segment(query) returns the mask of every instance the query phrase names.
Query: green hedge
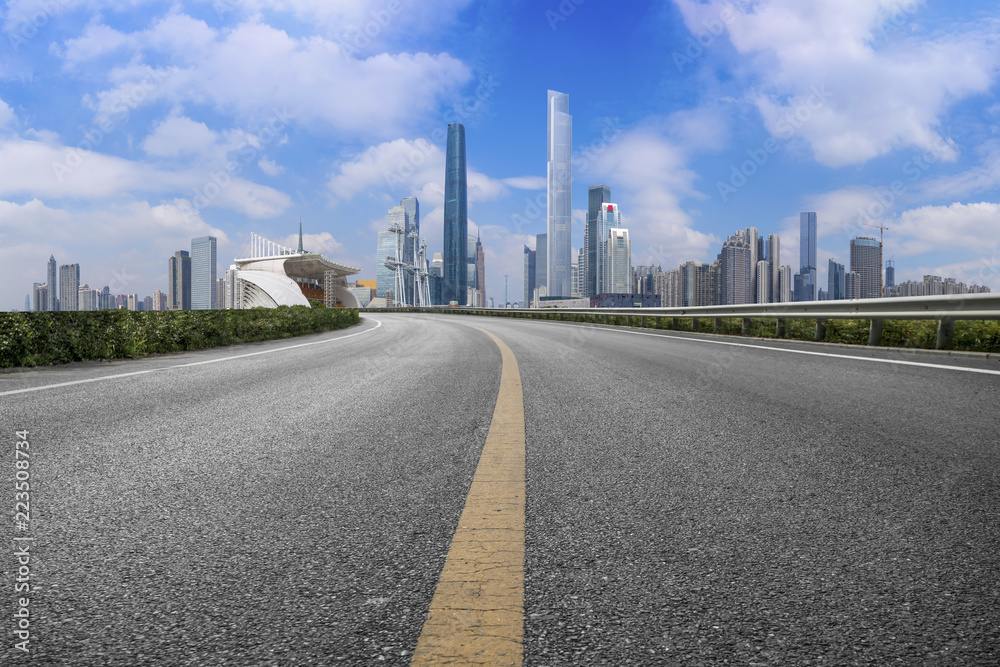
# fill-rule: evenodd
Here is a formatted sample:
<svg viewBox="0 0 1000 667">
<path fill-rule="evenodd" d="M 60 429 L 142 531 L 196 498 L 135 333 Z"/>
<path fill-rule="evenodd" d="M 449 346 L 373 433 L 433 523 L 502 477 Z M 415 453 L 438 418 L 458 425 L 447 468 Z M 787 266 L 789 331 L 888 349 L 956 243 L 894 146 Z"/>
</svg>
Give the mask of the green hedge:
<svg viewBox="0 0 1000 667">
<path fill-rule="evenodd" d="M 277 339 L 344 328 L 361 321 L 357 309 L 315 309 L 302 306 L 289 307 L 283 306 L 275 309 L 136 312 L 124 310 L 108 310 L 85 312 L 0 313 L 0 367 L 39 366 L 83 360 L 95 360 L 134 357 L 150 354 L 199 349 L 245 342 Z"/>
</svg>

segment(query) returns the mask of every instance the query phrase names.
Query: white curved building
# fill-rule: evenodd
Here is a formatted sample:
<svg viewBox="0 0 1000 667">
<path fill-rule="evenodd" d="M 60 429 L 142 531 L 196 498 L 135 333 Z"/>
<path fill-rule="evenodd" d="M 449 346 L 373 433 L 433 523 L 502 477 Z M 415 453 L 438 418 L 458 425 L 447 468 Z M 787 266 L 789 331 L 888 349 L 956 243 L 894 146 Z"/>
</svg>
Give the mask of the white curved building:
<svg viewBox="0 0 1000 667">
<path fill-rule="evenodd" d="M 228 308 L 245 309 L 257 307 L 269 307 L 302 305 L 309 306 L 309 298 L 322 298 L 327 306 L 360 307 L 357 297 L 348 289 L 347 276 L 361 273 L 359 269 L 335 263 L 318 253 L 302 251 L 301 231 L 298 251 L 283 247 L 252 233 L 250 257 L 237 259 L 226 275 L 226 304 Z"/>
</svg>

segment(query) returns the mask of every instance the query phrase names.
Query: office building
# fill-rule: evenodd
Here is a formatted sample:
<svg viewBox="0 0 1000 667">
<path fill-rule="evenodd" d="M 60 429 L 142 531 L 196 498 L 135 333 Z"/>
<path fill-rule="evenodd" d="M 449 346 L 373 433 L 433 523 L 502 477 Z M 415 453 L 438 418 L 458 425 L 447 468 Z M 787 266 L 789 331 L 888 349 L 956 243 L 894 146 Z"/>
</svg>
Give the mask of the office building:
<svg viewBox="0 0 1000 667">
<path fill-rule="evenodd" d="M 827 300 L 842 300 L 847 298 L 845 279 L 845 265 L 836 262 L 831 258 L 828 265 L 828 275 Z"/>
<path fill-rule="evenodd" d="M 453 302 L 463 306 L 467 298 L 468 271 L 467 232 L 468 222 L 466 148 L 465 128 L 461 123 L 448 124 L 446 160 L 444 213 L 443 292 L 442 297 L 445 304 Z"/>
<path fill-rule="evenodd" d="M 180 250 L 168 259 L 168 310 L 191 310 L 191 258 L 188 251 Z M 116 303 L 116 307 L 121 307 L 121 303 Z"/>
<path fill-rule="evenodd" d="M 848 299 L 856 299 L 860 298 L 858 274 L 853 271 L 845 273 L 845 297 Z"/>
<path fill-rule="evenodd" d="M 47 304 L 45 310 L 52 312 L 58 310 L 57 296 L 58 292 L 58 287 L 56 266 L 56 262 L 52 254 L 47 264 L 47 290 L 46 294 Z"/>
<path fill-rule="evenodd" d="M 746 292 L 746 299 L 745 303 L 759 303 L 756 296 L 757 288 L 756 290 L 757 273 L 760 249 L 759 238 L 759 230 L 755 227 L 747 227 L 745 230 L 745 238 L 747 243 L 749 271 L 748 286 Z"/>
<path fill-rule="evenodd" d="M 601 236 L 598 231 L 598 218 L 602 209 L 602 205 L 611 201 L 610 187 L 602 184 L 588 187 L 588 209 L 585 236 L 585 261 L 582 265 L 585 269 L 585 290 L 581 295 L 586 296 L 595 296 L 598 292 L 598 281 L 597 274 L 599 249 Z"/>
<path fill-rule="evenodd" d="M 80 283 L 80 268 L 79 264 L 66 264 L 59 267 L 59 293 L 61 297 L 59 309 L 65 311 L 78 311 L 78 295 Z"/>
<path fill-rule="evenodd" d="M 533 294 L 537 292 L 544 296 L 548 294 L 545 279 L 547 275 L 548 241 L 548 234 L 537 234 L 536 238 L 535 277 Z M 536 302 L 535 307 L 538 307 Z"/>
<path fill-rule="evenodd" d="M 609 277 L 607 260 L 608 254 L 608 242 L 611 237 L 610 233 L 612 229 L 621 228 L 621 219 L 618 204 L 608 202 L 601 204 L 598 212 L 596 229 L 598 254 L 596 271 L 597 275 L 597 293 L 607 293 L 612 290 L 607 289 L 609 282 Z"/>
<path fill-rule="evenodd" d="M 216 309 L 225 309 L 225 278 L 216 278 L 215 302 L 214 307 Z"/>
<path fill-rule="evenodd" d="M 569 112 L 568 94 L 549 90 L 547 109 L 547 232 L 548 236 L 545 279 L 538 282 L 546 286 L 548 295 L 568 297 L 572 291 L 571 279 L 572 247 L 572 203 L 571 199 L 572 179 L 572 118 Z"/>
<path fill-rule="evenodd" d="M 800 216 L 800 270 L 795 279 L 795 288 L 794 301 L 810 301 L 815 299 L 816 279 L 817 218 L 815 212 L 802 212 Z"/>
<path fill-rule="evenodd" d="M 776 234 L 770 234 L 767 240 L 767 251 L 766 256 L 770 278 L 770 286 L 769 291 L 771 303 L 780 302 L 780 273 L 781 269 L 780 256 L 780 237 Z"/>
<path fill-rule="evenodd" d="M 191 310 L 205 310 L 214 308 L 217 273 L 217 239 L 211 235 L 192 239 L 191 244 Z M 130 307 L 130 311 L 136 309 Z"/>
<path fill-rule="evenodd" d="M 475 247 L 475 262 L 477 299 L 479 307 L 484 307 L 486 302 L 485 277 L 485 253 L 478 232 Z"/>
<path fill-rule="evenodd" d="M 885 261 L 885 287 L 895 287 L 894 270 L 894 260 L 890 259 Z"/>
<path fill-rule="evenodd" d="M 396 247 L 396 234 L 388 231 L 381 231 L 378 235 L 376 262 L 376 298 L 386 298 L 387 294 L 394 291 L 395 272 L 385 264 L 386 259 L 395 259 Z M 390 209 L 390 225 L 392 221 L 392 213 Z"/>
<path fill-rule="evenodd" d="M 577 257 L 576 270 L 574 284 L 574 297 L 580 297 L 587 296 L 587 251 L 586 247 L 581 247 L 577 253 Z"/>
<path fill-rule="evenodd" d="M 882 293 L 882 253 L 881 242 L 876 239 L 868 237 L 857 237 L 850 242 L 850 270 L 857 275 L 857 298 L 880 298 Z"/>
<path fill-rule="evenodd" d="M 536 273 L 536 251 L 530 249 L 525 243 L 523 252 L 524 264 L 524 283 L 522 307 L 529 309 L 536 285 L 535 283 Z"/>
<path fill-rule="evenodd" d="M 631 246 L 628 230 L 623 228 L 612 228 L 609 232 L 609 237 L 606 246 L 606 256 L 607 278 L 606 289 L 601 293 L 630 293 L 632 284 Z"/>
</svg>

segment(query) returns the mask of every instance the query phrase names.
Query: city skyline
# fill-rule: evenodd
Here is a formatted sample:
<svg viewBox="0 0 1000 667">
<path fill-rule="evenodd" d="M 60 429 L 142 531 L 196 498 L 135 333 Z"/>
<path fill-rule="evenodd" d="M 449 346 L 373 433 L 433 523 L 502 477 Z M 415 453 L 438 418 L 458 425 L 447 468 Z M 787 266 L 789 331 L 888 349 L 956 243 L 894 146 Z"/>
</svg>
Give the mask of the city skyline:
<svg viewBox="0 0 1000 667">
<path fill-rule="evenodd" d="M 468 225 L 479 232 L 486 252 L 487 284 L 496 298 L 507 272 L 518 295 L 523 246 L 548 229 L 545 91 L 559 91 L 573 100 L 571 259 L 586 242 L 588 187 L 608 182 L 624 213 L 636 265 L 677 266 L 687 261 L 709 262 L 735 226 L 752 226 L 782 235 L 794 274 L 800 211 L 818 213 L 815 287 L 826 287 L 829 258 L 849 265 L 848 240 L 884 225 L 884 260 L 893 260 L 898 284 L 940 274 L 1000 289 L 1000 247 L 992 231 L 1000 207 L 997 78 L 998 9 L 990 3 L 820 2 L 804 6 L 769 0 L 748 5 L 711 2 L 638 0 L 625 12 L 608 2 L 496 5 L 478 0 L 448 0 L 443 6 L 401 5 L 368 36 L 362 31 L 385 6 L 374 0 L 271 7 L 264 13 L 233 3 L 146 2 L 127 8 L 56 2 L 44 9 L 44 26 L 34 26 L 36 5 L 14 0 L 1 19 L 9 39 L 0 97 L 0 255 L 1 309 L 20 308 L 40 276 L 35 268 L 53 255 L 89 266 L 90 283 L 148 295 L 168 282 L 163 258 L 198 236 L 215 235 L 220 266 L 227 266 L 252 230 L 295 248 L 291 222 L 307 221 L 306 245 L 375 277 L 376 236 L 392 203 L 411 196 L 421 199 L 420 231 L 432 254 L 443 251 L 444 173 L 448 123 L 462 122 L 471 148 L 468 158 Z M 624 45 L 621 49 L 586 49 L 601 39 Z M 299 74 L 313 76 L 319 86 L 301 87 Z M 350 96 L 332 95 L 354 81 Z"/>
</svg>

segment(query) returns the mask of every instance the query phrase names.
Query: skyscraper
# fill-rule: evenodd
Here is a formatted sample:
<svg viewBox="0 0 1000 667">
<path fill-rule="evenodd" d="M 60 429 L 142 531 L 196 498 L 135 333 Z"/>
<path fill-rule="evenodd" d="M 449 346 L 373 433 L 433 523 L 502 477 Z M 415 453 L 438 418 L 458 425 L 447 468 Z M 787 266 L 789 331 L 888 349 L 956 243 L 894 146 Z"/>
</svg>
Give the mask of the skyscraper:
<svg viewBox="0 0 1000 667">
<path fill-rule="evenodd" d="M 587 289 L 587 251 L 586 246 L 578 249 L 576 269 L 576 279 L 574 285 L 574 296 L 579 297 L 588 296 Z"/>
<path fill-rule="evenodd" d="M 842 300 L 846 298 L 845 274 L 845 265 L 836 262 L 831 258 L 828 265 L 828 278 L 827 299 L 832 300 Z"/>
<path fill-rule="evenodd" d="M 571 195 L 572 183 L 572 118 L 568 110 L 568 95 L 549 90 L 547 110 L 547 189 L 548 193 L 547 216 L 547 231 L 548 239 L 546 265 L 547 277 L 545 282 L 548 296 L 568 296 L 572 293 L 571 281 L 572 245 L 571 241 L 572 209 Z"/>
<path fill-rule="evenodd" d="M 770 291 L 771 283 L 770 277 L 769 264 L 767 260 L 760 260 L 757 262 L 756 283 L 756 288 L 755 293 L 756 303 L 763 304 L 771 303 L 771 295 Z"/>
<path fill-rule="evenodd" d="M 33 299 L 32 308 L 34 312 L 41 312 L 46 310 L 48 306 L 47 291 L 48 293 L 47 285 L 38 283 L 33 283 Z"/>
<path fill-rule="evenodd" d="M 598 233 L 598 217 L 602 209 L 603 204 L 611 201 L 610 187 L 602 184 L 588 187 L 588 207 L 585 246 L 585 261 L 581 268 L 585 268 L 585 290 L 581 295 L 586 296 L 593 296 L 599 293 L 597 276 L 598 266 L 598 259 L 601 237 Z"/>
<path fill-rule="evenodd" d="M 464 126 L 460 123 L 450 123 L 448 127 L 446 160 L 444 226 L 444 278 L 442 299 L 446 305 L 454 301 L 460 305 L 465 305 L 468 278 L 467 271 L 467 188 L 466 143 Z"/>
<path fill-rule="evenodd" d="M 536 251 L 532 250 L 525 244 L 524 247 L 524 299 L 521 304 L 521 307 L 528 308 L 536 286 L 535 282 L 536 276 Z"/>
<path fill-rule="evenodd" d="M 547 274 L 548 243 L 548 234 L 536 234 L 535 280 L 534 289 L 538 291 L 540 296 L 548 295 L 547 289 L 545 281 Z"/>
<path fill-rule="evenodd" d="M 477 234 L 475 249 L 476 285 L 478 306 L 484 307 L 486 303 L 485 276 L 485 252 L 478 233 Z"/>
<path fill-rule="evenodd" d="M 67 311 L 78 311 L 78 294 L 80 282 L 80 268 L 79 264 L 66 264 L 59 267 L 59 294 L 61 295 L 60 310 Z"/>
<path fill-rule="evenodd" d="M 415 251 L 418 247 L 418 239 L 409 237 L 411 233 L 416 233 L 419 237 L 419 203 L 416 197 L 405 197 L 400 203 L 404 213 L 404 227 L 405 233 L 403 261 L 410 263 L 415 263 Z M 415 303 L 414 280 L 407 279 L 406 284 L 406 302 L 411 305 Z"/>
<path fill-rule="evenodd" d="M 631 244 L 628 230 L 620 227 L 610 229 L 607 243 L 605 244 L 606 252 L 607 280 L 605 293 L 631 293 L 632 284 Z"/>
<path fill-rule="evenodd" d="M 621 219 L 618 204 L 607 202 L 600 205 L 597 216 L 596 233 L 598 254 L 596 271 L 597 279 L 596 289 L 598 294 L 609 292 L 608 244 L 611 237 L 611 230 L 621 227 Z"/>
<path fill-rule="evenodd" d="M 770 278 L 769 294 L 771 303 L 779 302 L 780 298 L 780 272 L 781 268 L 780 259 L 780 235 L 772 234 L 767 237 L 767 246 L 766 257 L 768 265 L 768 273 Z"/>
<path fill-rule="evenodd" d="M 396 234 L 388 231 L 383 231 L 378 234 L 376 265 L 376 298 L 386 298 L 388 292 L 394 291 L 395 271 L 385 266 L 385 259 L 390 258 L 395 258 L 396 244 Z"/>
<path fill-rule="evenodd" d="M 212 309 L 215 305 L 215 298 L 217 271 L 217 238 L 210 236 L 205 236 L 192 239 L 191 244 L 191 309 L 196 310 Z"/>
<path fill-rule="evenodd" d="M 476 261 L 477 256 L 476 239 L 468 235 L 467 240 L 467 293 L 465 299 L 464 304 L 473 307 L 477 306 L 476 299 L 478 296 L 478 291 Z"/>
<path fill-rule="evenodd" d="M 750 265 L 751 254 L 746 231 L 742 230 L 730 236 L 722 247 L 720 266 L 720 304 L 725 305 L 747 304 L 751 302 L 752 289 L 750 283 L 751 272 Z"/>
<path fill-rule="evenodd" d="M 747 227 L 745 231 L 746 240 L 747 240 L 749 256 L 748 260 L 750 268 L 749 285 L 747 292 L 747 299 L 746 303 L 759 303 L 757 296 L 757 275 L 759 256 L 759 230 L 755 227 Z"/>
<path fill-rule="evenodd" d="M 894 260 L 890 259 L 885 261 L 885 287 L 895 287 L 894 272 Z"/>
<path fill-rule="evenodd" d="M 800 217 L 800 270 L 795 279 L 795 301 L 811 301 L 815 299 L 816 275 L 817 222 L 816 212 L 801 212 Z"/>
<path fill-rule="evenodd" d="M 168 310 L 191 310 L 191 259 L 188 251 L 180 250 L 168 259 Z"/>
<path fill-rule="evenodd" d="M 57 281 L 56 262 L 52 254 L 47 264 L 47 295 L 46 293 L 47 305 L 45 310 L 52 312 L 57 310 Z"/>
<path fill-rule="evenodd" d="M 880 241 L 870 237 L 857 237 L 850 242 L 850 265 L 851 271 L 857 274 L 857 298 L 880 298 L 882 291 L 882 250 Z"/>
</svg>

